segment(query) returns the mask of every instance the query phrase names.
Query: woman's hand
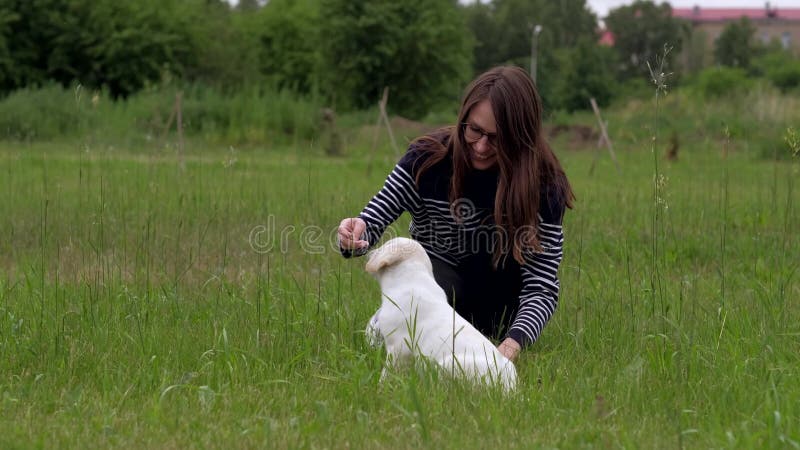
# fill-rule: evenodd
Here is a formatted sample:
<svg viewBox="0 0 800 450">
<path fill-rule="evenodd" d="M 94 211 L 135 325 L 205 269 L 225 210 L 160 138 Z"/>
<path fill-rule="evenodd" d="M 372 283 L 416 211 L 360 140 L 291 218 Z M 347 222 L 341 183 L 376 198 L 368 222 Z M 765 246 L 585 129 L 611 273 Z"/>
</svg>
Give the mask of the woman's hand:
<svg viewBox="0 0 800 450">
<path fill-rule="evenodd" d="M 507 338 L 498 345 L 498 350 L 507 358 L 513 362 L 518 356 L 521 350 L 521 345 L 511 338 Z"/>
<path fill-rule="evenodd" d="M 361 239 L 366 229 L 366 223 L 361 218 L 346 218 L 341 221 L 338 230 L 339 247 L 348 250 L 352 250 L 364 248 L 369 246 L 368 241 Z"/>
</svg>

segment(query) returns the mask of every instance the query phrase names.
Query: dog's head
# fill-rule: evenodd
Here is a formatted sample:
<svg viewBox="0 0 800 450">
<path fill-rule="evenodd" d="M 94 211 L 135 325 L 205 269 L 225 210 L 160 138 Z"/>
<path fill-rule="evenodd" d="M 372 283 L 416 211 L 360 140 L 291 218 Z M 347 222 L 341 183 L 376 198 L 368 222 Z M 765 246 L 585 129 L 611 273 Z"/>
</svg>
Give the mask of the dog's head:
<svg viewBox="0 0 800 450">
<path fill-rule="evenodd" d="M 408 262 L 420 264 L 427 268 L 428 271 L 432 273 L 432 267 L 430 259 L 424 249 L 417 241 L 410 239 L 401 237 L 392 239 L 376 250 L 373 251 L 368 254 L 368 260 L 365 268 L 367 272 L 376 275 L 389 267 Z"/>
</svg>

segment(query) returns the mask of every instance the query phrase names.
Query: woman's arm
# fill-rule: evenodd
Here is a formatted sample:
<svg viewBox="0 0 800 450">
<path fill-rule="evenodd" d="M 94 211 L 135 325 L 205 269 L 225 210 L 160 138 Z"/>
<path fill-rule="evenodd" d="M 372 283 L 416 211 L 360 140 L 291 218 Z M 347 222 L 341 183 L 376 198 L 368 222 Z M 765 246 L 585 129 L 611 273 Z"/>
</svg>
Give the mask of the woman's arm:
<svg viewBox="0 0 800 450">
<path fill-rule="evenodd" d="M 524 252 L 525 264 L 521 267 L 522 287 L 519 298 L 520 303 L 515 320 L 509 330 L 507 337 L 512 338 L 523 347 L 532 344 L 539 336 L 542 330 L 553 314 L 557 306 L 560 286 L 557 272 L 563 256 L 563 233 L 561 224 L 545 223 L 540 223 L 538 230 L 540 242 L 542 248 L 541 252 L 528 251 Z"/>
<path fill-rule="evenodd" d="M 392 224 L 405 211 L 410 211 L 416 208 L 421 203 L 411 171 L 413 152 L 409 151 L 394 168 L 387 178 L 382 189 L 372 198 L 356 219 L 344 219 L 339 227 L 340 243 L 340 249 L 343 257 L 360 256 L 366 253 L 369 248 L 377 243 L 388 225 Z M 350 240 L 342 239 L 343 233 L 353 233 Z M 363 233 L 359 233 L 362 227 L 358 222 L 358 218 L 364 222 Z M 341 244 L 346 242 L 351 245 L 345 246 Z M 361 241 L 366 241 L 366 245 Z"/>
<path fill-rule="evenodd" d="M 537 230 L 538 237 L 542 250 L 538 252 L 531 248 L 522 252 L 525 262 L 521 268 L 522 287 L 519 297 L 519 306 L 516 317 L 506 337 L 513 339 L 522 347 L 528 346 L 536 340 L 556 309 L 559 297 L 559 287 L 558 271 L 563 255 L 563 245 L 564 239 L 562 223 L 566 206 L 564 200 L 553 190 L 547 190 L 540 200 L 539 219 Z"/>
</svg>

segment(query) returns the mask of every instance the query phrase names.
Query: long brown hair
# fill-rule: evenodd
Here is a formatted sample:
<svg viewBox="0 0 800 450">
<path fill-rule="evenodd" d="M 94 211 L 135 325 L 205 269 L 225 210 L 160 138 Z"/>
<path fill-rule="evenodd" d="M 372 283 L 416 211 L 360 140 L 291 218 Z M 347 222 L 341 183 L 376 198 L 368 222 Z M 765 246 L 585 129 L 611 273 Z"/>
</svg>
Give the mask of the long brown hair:
<svg viewBox="0 0 800 450">
<path fill-rule="evenodd" d="M 573 208 L 574 195 L 569 182 L 559 162 L 542 133 L 542 102 L 533 82 L 524 70 L 513 66 L 501 66 L 489 70 L 478 77 L 465 89 L 457 124 L 465 123 L 473 107 L 484 100 L 489 100 L 497 125 L 497 165 L 499 176 L 493 216 L 497 227 L 501 228 L 500 241 L 495 248 L 493 260 L 496 267 L 502 257 L 510 251 L 516 261 L 523 265 L 522 249 L 527 247 L 542 251 L 538 233 L 540 201 L 545 189 L 549 190 L 549 196 L 558 199 L 567 207 Z M 469 145 L 465 139 L 462 126 L 454 126 L 417 138 L 416 143 L 431 155 L 421 163 L 416 178 L 417 184 L 425 171 L 442 160 L 448 155 L 452 155 L 453 173 L 450 183 L 449 199 L 451 203 L 462 197 L 464 190 L 463 182 L 467 173 L 473 170 L 469 160 Z"/>
</svg>

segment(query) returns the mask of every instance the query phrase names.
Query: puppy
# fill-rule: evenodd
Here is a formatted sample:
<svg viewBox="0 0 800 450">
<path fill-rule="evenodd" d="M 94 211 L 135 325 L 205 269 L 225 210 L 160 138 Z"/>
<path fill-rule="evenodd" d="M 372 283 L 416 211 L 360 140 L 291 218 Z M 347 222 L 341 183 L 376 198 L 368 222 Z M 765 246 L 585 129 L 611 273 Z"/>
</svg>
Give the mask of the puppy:
<svg viewBox="0 0 800 450">
<path fill-rule="evenodd" d="M 426 252 L 418 242 L 405 238 L 395 238 L 369 254 L 366 270 L 378 280 L 382 291 L 382 304 L 367 326 L 367 337 L 373 345 L 382 339 L 387 351 L 387 359 L 383 375 L 390 366 L 406 364 L 416 357 L 423 357 L 435 363 L 451 375 L 487 385 L 499 384 L 508 392 L 516 387 L 516 371 L 512 362 L 502 355 L 490 341 L 449 306 L 445 292 L 435 281 L 431 262 Z"/>
</svg>

